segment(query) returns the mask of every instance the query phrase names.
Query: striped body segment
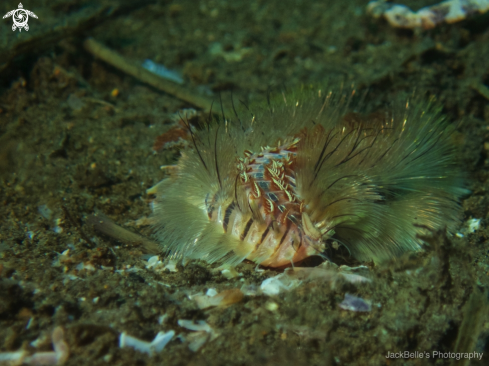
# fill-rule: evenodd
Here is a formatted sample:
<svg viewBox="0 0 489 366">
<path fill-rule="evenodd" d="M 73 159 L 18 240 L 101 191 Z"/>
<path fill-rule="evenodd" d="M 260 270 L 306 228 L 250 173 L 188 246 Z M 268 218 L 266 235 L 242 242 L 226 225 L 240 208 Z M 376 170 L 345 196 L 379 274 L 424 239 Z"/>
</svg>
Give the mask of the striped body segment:
<svg viewBox="0 0 489 366">
<path fill-rule="evenodd" d="M 222 225 L 224 233 L 240 239 L 240 252 L 246 252 L 246 258 L 265 266 L 278 267 L 289 265 L 312 255 L 318 254 L 324 250 L 324 244 L 321 240 L 321 236 L 313 226 L 308 216 L 304 211 L 304 203 L 297 191 L 294 168 L 296 161 L 297 145 L 300 138 L 295 138 L 291 141 L 278 142 L 277 147 L 263 147 L 259 153 L 254 153 L 248 150 L 244 151 L 244 158 L 237 158 L 237 166 L 238 174 L 236 186 L 235 198 L 225 207 L 217 205 L 217 194 L 210 200 L 206 199 L 206 209 L 209 219 Z M 238 195 L 243 195 L 252 215 L 246 215 L 239 204 Z"/>
</svg>

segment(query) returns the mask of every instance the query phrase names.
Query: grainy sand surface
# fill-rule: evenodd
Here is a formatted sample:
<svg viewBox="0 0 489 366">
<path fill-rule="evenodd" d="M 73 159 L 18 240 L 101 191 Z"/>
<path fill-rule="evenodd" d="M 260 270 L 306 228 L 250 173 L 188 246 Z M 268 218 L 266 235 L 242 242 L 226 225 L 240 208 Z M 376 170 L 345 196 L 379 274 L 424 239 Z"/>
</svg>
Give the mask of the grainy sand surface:
<svg viewBox="0 0 489 366">
<path fill-rule="evenodd" d="M 364 14 L 366 1 L 255 0 L 245 1 L 180 0 L 133 3 L 103 0 L 96 5 L 84 0 L 26 2 L 24 6 L 38 15 L 38 19 L 29 18 L 30 32 L 11 32 L 12 19 L 0 22 L 0 351 L 9 353 L 22 348 L 34 353 L 30 342 L 41 338 L 37 351 L 51 351 L 50 333 L 60 325 L 70 352 L 66 365 L 457 365 L 453 360 L 438 358 L 385 359 L 388 352 L 479 352 L 485 352 L 483 359 L 470 365 L 486 365 L 489 359 L 489 312 L 484 310 L 489 282 L 487 214 L 489 199 L 489 102 L 485 85 L 489 85 L 489 14 L 426 31 L 397 30 Z M 179 153 L 177 148 L 157 153 L 151 150 L 156 138 L 173 126 L 172 114 L 191 105 L 141 83 L 83 51 L 84 38 L 91 37 L 138 63 L 148 58 L 182 73 L 187 87 L 214 94 L 248 102 L 265 98 L 270 87 L 352 84 L 360 91 L 368 91 L 365 102 L 372 110 L 405 93 L 434 94 L 452 123 L 462 122 L 454 138 L 461 147 L 460 159 L 467 172 L 467 184 L 472 192 L 463 202 L 464 220 L 481 219 L 480 229 L 460 239 L 433 232 L 428 249 L 376 267 L 367 262 L 370 283 L 358 285 L 344 282 L 312 281 L 277 296 L 245 296 L 241 302 L 225 307 L 201 310 L 188 296 L 214 287 L 217 291 L 258 284 L 281 271 L 256 272 L 253 263 L 243 263 L 236 268 L 243 276 L 228 279 L 206 262 L 191 262 L 174 272 L 149 270 L 141 247 L 98 235 L 86 222 L 91 213 L 101 212 L 125 228 L 151 238 L 151 227 L 134 223 L 151 212 L 145 191 L 166 176 L 159 166 L 173 164 Z M 172 330 L 186 337 L 193 332 L 178 326 L 178 319 L 205 320 L 218 335 L 193 353 L 185 342 L 175 337 L 162 352 L 151 356 L 117 345 L 121 332 L 150 342 L 158 332 Z M 343 310 L 338 306 L 347 292 L 371 301 L 372 311 L 361 313 Z M 1 2 L 1 15 L 18 6 L 15 2 Z M 435 3 L 421 0 L 406 2 L 414 9 Z"/>
</svg>

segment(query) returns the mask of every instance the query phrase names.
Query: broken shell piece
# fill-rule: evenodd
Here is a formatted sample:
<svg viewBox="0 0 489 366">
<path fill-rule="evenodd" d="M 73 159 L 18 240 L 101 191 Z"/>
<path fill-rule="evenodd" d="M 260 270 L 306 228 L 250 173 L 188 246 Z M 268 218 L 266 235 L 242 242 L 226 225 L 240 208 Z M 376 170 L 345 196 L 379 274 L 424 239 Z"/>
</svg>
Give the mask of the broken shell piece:
<svg viewBox="0 0 489 366">
<path fill-rule="evenodd" d="M 70 256 L 70 249 L 67 249 L 61 253 L 57 253 L 56 252 L 57 256 L 53 261 L 52 266 L 55 267 L 59 267 L 63 265 L 63 264 L 72 263 L 73 263 L 73 259 Z"/>
<path fill-rule="evenodd" d="M 443 22 L 450 23 L 455 23 L 475 14 L 481 14 L 489 11 L 489 0 L 446 0 L 436 4 L 422 8 L 415 12 L 405 5 L 391 3 L 384 0 L 370 1 L 367 7 L 367 12 L 376 18 L 383 17 L 388 21 L 391 26 L 403 28 L 415 28 L 422 27 L 425 29 L 430 29 Z"/>
<path fill-rule="evenodd" d="M 463 228 L 457 233 L 455 235 L 461 238 L 465 236 L 467 234 L 473 233 L 478 230 L 480 229 L 480 227 L 481 219 L 472 218 L 472 219 L 467 220 Z"/>
<path fill-rule="evenodd" d="M 339 274 L 344 278 L 347 282 L 355 284 L 370 282 L 372 281 L 370 279 L 360 275 L 354 274 L 344 273 Z"/>
<path fill-rule="evenodd" d="M 51 338 L 52 340 L 54 351 L 48 352 L 37 352 L 31 355 L 27 355 L 27 351 L 23 350 L 12 352 L 0 353 L 0 363 L 6 362 L 7 365 L 19 365 L 23 364 L 28 365 L 43 365 L 48 366 L 53 365 L 59 365 L 65 362 L 69 356 L 69 349 L 67 344 L 64 340 L 64 333 L 62 327 L 56 327 L 53 331 Z"/>
<path fill-rule="evenodd" d="M 23 359 L 21 364 L 40 365 L 57 365 L 63 363 L 59 361 L 55 352 L 37 352 L 32 355 L 28 356 Z"/>
<path fill-rule="evenodd" d="M 17 351 L 15 352 L 6 352 L 0 353 L 0 362 L 4 362 L 8 365 L 12 364 L 13 365 L 22 364 L 24 359 L 25 351 Z"/>
<path fill-rule="evenodd" d="M 153 256 L 148 259 L 148 263 L 146 264 L 146 268 L 155 270 L 156 271 L 163 271 L 167 269 L 168 271 L 173 272 L 178 272 L 177 267 L 176 269 L 177 261 L 170 259 L 164 262 L 162 262 L 159 258 L 159 256 L 155 255 L 157 256 Z"/>
<path fill-rule="evenodd" d="M 372 281 L 363 275 L 350 273 L 355 270 L 360 270 L 366 274 L 369 268 L 363 266 L 352 268 L 353 267 L 342 266 L 338 268 L 330 266 L 326 267 L 321 265 L 321 266 L 311 268 L 305 267 L 297 267 L 286 271 L 285 274 L 292 277 L 306 282 L 315 280 L 316 281 L 330 282 L 333 288 L 337 283 L 338 281 L 345 280 L 350 283 L 356 284 L 361 283 L 368 283 Z"/>
<path fill-rule="evenodd" d="M 259 288 L 254 284 L 244 284 L 241 286 L 241 290 L 245 296 L 256 296 L 260 294 Z"/>
<path fill-rule="evenodd" d="M 204 343 L 208 340 L 214 340 L 219 334 L 214 331 L 205 321 L 201 320 L 196 323 L 190 320 L 179 319 L 178 322 L 179 326 L 195 332 L 188 335 L 184 338 L 189 342 L 189 349 L 194 352 L 201 348 Z"/>
<path fill-rule="evenodd" d="M 178 321 L 178 325 L 186 329 L 194 331 L 205 331 L 209 333 L 216 334 L 217 337 L 217 335 L 214 331 L 205 321 L 201 320 L 197 321 L 197 323 L 194 323 L 194 322 L 190 320 L 181 319 L 179 320 Z"/>
<path fill-rule="evenodd" d="M 151 343 L 151 347 L 153 348 L 155 352 L 161 352 L 168 343 L 173 337 L 175 333 L 172 329 L 171 331 L 164 333 L 166 332 L 159 332 L 155 338 Z"/>
<path fill-rule="evenodd" d="M 146 59 L 141 66 L 147 70 L 161 77 L 172 81 L 178 84 L 183 84 L 184 80 L 178 71 L 168 69 L 163 65 L 156 63 L 149 59 Z"/>
<path fill-rule="evenodd" d="M 268 278 L 269 279 L 264 280 L 260 286 L 260 290 L 266 295 L 270 296 L 277 295 L 281 292 L 285 291 L 289 291 L 297 287 L 301 284 L 301 281 L 293 278 L 285 273 L 283 273 L 276 276 Z"/>
<path fill-rule="evenodd" d="M 63 328 L 62 328 L 58 326 L 53 330 L 52 337 L 52 341 L 54 350 L 56 354 L 56 356 L 58 363 L 62 363 L 66 361 L 68 359 L 69 355 L 69 350 L 68 345 L 64 340 L 64 333 Z"/>
<path fill-rule="evenodd" d="M 360 312 L 370 312 L 371 310 L 371 305 L 370 301 L 365 300 L 359 297 L 346 293 L 344 299 L 339 305 L 342 309 L 351 311 Z"/>
<path fill-rule="evenodd" d="M 187 335 L 186 339 L 189 343 L 189 349 L 193 352 L 195 352 L 199 350 L 207 341 L 210 337 L 210 334 L 203 331 L 198 331 Z"/>
<path fill-rule="evenodd" d="M 218 294 L 217 290 L 213 288 L 209 288 L 206 292 L 206 296 L 212 297 Z"/>
<path fill-rule="evenodd" d="M 480 226 L 480 223 L 481 219 L 477 219 L 473 218 L 473 219 L 468 220 L 467 224 L 468 230 L 469 233 L 473 233 L 478 230 L 479 230 Z"/>
<path fill-rule="evenodd" d="M 162 263 L 159 260 L 159 256 L 155 255 L 157 256 L 153 256 L 148 259 L 148 264 L 147 262 L 146 268 L 152 268 L 156 266 L 160 263 Z"/>
<path fill-rule="evenodd" d="M 79 272 L 84 270 L 88 272 L 92 272 L 97 270 L 96 269 L 91 263 L 87 262 L 87 264 L 86 264 L 82 262 L 75 267 Z"/>
<path fill-rule="evenodd" d="M 119 348 L 130 347 L 137 351 L 151 355 L 151 354 L 161 352 L 164 348 L 171 340 L 176 332 L 172 330 L 168 332 L 159 332 L 156 336 L 152 342 L 147 342 L 128 335 L 126 332 L 121 333 L 119 340 Z"/>
<path fill-rule="evenodd" d="M 221 269 L 222 276 L 223 275 L 226 279 L 230 279 L 238 277 L 243 275 L 242 273 L 238 273 L 236 269 L 232 267 L 228 268 Z"/>
<path fill-rule="evenodd" d="M 233 289 L 225 290 L 219 293 L 215 292 L 215 289 L 209 289 L 205 295 L 195 295 L 191 297 L 195 302 L 200 309 L 204 309 L 212 307 L 217 306 L 221 307 L 230 305 L 242 301 L 244 296 L 243 292 L 239 289 Z"/>
<path fill-rule="evenodd" d="M 372 282 L 366 277 L 357 274 L 345 273 L 348 268 L 342 268 L 341 271 L 333 267 L 326 268 L 321 266 L 312 268 L 302 267 L 289 268 L 283 273 L 273 277 L 271 277 L 263 281 L 260 287 L 261 292 L 266 295 L 271 296 L 277 295 L 282 292 L 289 291 L 298 287 L 304 282 L 315 281 L 330 282 L 332 287 L 334 287 L 341 280 L 354 284 Z M 249 293 L 246 287 L 243 289 L 248 296 Z"/>
</svg>

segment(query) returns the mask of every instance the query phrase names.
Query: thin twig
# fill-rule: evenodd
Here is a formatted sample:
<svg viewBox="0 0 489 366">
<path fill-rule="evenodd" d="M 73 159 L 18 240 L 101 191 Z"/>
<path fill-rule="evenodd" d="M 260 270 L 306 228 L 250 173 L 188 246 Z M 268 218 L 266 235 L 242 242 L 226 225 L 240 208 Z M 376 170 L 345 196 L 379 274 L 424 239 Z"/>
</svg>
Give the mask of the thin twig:
<svg viewBox="0 0 489 366">
<path fill-rule="evenodd" d="M 78 221 L 75 220 L 65 206 L 61 206 L 62 209 L 65 215 L 72 224 L 76 228 L 83 240 L 84 240 L 93 247 L 96 247 L 95 243 L 89 239 L 83 231 L 81 226 Z"/>
<path fill-rule="evenodd" d="M 184 87 L 163 78 L 145 69 L 141 66 L 134 64 L 118 53 L 91 38 L 84 41 L 84 46 L 87 51 L 96 57 L 143 82 L 152 86 L 164 92 L 174 96 L 206 111 L 211 111 L 212 100 L 206 97 L 193 92 Z"/>
<path fill-rule="evenodd" d="M 161 249 L 157 243 L 138 234 L 121 227 L 113 222 L 111 219 L 100 213 L 89 216 L 86 221 L 87 224 L 92 226 L 95 230 L 114 239 L 130 245 L 140 245 L 148 253 L 157 253 L 161 251 Z"/>
</svg>

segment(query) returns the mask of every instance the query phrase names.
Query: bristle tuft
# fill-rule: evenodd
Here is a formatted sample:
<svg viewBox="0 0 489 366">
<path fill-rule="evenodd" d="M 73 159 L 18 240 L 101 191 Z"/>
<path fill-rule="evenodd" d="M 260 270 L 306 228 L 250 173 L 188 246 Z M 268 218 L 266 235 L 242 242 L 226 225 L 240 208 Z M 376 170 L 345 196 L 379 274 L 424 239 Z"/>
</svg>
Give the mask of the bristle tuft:
<svg viewBox="0 0 489 366">
<path fill-rule="evenodd" d="M 192 133 L 193 147 L 185 150 L 173 175 L 151 191 L 156 195 L 154 215 L 159 239 L 165 249 L 177 257 L 201 258 L 207 261 L 235 265 L 246 258 L 263 265 L 279 267 L 317 254 L 333 241 L 342 242 L 356 259 L 381 261 L 421 247 L 419 224 L 434 230 L 446 227 L 453 232 L 461 220 L 459 198 L 466 193 L 461 172 L 456 162 L 456 151 L 449 138 L 453 130 L 433 104 L 417 100 L 395 103 L 388 112 L 379 112 L 365 116 L 352 111 L 353 93 L 320 93 L 306 92 L 287 95 L 269 96 L 263 105 L 245 107 L 243 111 L 234 108 L 236 121 L 221 125 L 211 121 L 206 129 Z"/>
</svg>

